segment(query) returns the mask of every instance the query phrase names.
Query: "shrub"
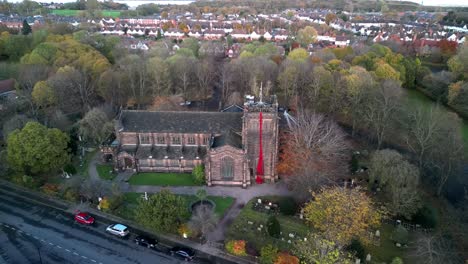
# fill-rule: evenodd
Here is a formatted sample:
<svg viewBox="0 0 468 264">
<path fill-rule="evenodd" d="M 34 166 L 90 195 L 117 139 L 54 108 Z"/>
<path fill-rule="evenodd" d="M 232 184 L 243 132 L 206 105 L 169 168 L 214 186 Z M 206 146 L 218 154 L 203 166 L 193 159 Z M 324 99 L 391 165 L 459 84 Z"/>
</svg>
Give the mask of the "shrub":
<svg viewBox="0 0 468 264">
<path fill-rule="evenodd" d="M 392 264 L 404 264 L 403 260 L 400 258 L 399 257 L 395 257 L 395 259 L 394 257 L 391 263 Z"/>
<path fill-rule="evenodd" d="M 57 184 L 49 183 L 45 183 L 41 188 L 42 192 L 43 192 L 48 195 L 52 196 L 56 196 L 58 194 L 59 190 L 59 186 Z"/>
<path fill-rule="evenodd" d="M 69 174 L 71 174 L 72 175 L 77 173 L 77 171 L 75 167 L 71 164 L 68 164 L 64 166 L 63 170 Z"/>
<path fill-rule="evenodd" d="M 246 242 L 243 240 L 232 240 L 227 242 L 225 247 L 228 252 L 234 255 L 239 256 L 247 256 L 246 249 Z"/>
<path fill-rule="evenodd" d="M 25 175 L 16 175 L 11 178 L 12 182 L 18 185 L 28 188 L 33 189 L 37 189 L 40 185 L 41 187 L 41 181 L 38 179 L 31 176 Z"/>
<path fill-rule="evenodd" d="M 63 197 L 64 199 L 68 201 L 74 202 L 78 200 L 79 199 L 79 195 L 77 191 L 76 191 L 71 188 L 69 188 L 64 192 Z"/>
<path fill-rule="evenodd" d="M 99 206 L 100 208 L 103 212 L 107 212 L 110 211 L 110 204 L 109 199 L 105 197 L 106 198 L 104 198 L 99 202 Z"/>
<path fill-rule="evenodd" d="M 260 264 L 273 264 L 276 259 L 277 259 L 278 255 L 278 248 L 274 247 L 274 246 L 269 244 L 261 248 L 260 255 Z"/>
<path fill-rule="evenodd" d="M 291 197 L 283 197 L 279 202 L 279 208 L 281 213 L 285 215 L 295 215 L 295 214 L 297 211 L 297 205 L 293 198 Z"/>
<path fill-rule="evenodd" d="M 184 223 L 180 225 L 178 229 L 178 234 L 183 237 L 184 235 L 185 233 L 187 237 L 187 238 L 192 237 L 193 233 L 191 229 L 190 229 L 186 223 Z"/>
<path fill-rule="evenodd" d="M 430 206 L 426 205 L 425 206 L 418 210 L 418 211 L 413 217 L 413 222 L 420 225 L 425 228 L 434 228 L 436 227 L 438 222 L 437 213 L 436 209 Z"/>
<path fill-rule="evenodd" d="M 124 200 L 124 196 L 122 195 L 115 195 L 110 198 L 109 199 L 109 207 L 110 211 L 114 211 L 123 204 Z"/>
<path fill-rule="evenodd" d="M 259 256 L 259 253 L 254 244 L 253 244 L 249 242 L 247 242 L 246 247 L 246 253 L 251 256 Z"/>
<path fill-rule="evenodd" d="M 351 244 L 346 247 L 347 248 L 345 249 L 358 258 L 362 260 L 364 260 L 366 256 L 365 254 L 365 250 L 361 242 L 357 239 L 353 239 L 351 242 Z"/>
<path fill-rule="evenodd" d="M 391 239 L 395 242 L 403 245 L 408 243 L 408 231 L 402 226 L 400 225 L 396 227 L 393 232 L 392 235 Z"/>
<path fill-rule="evenodd" d="M 194 180 L 196 183 L 201 185 L 205 184 L 205 177 L 204 166 L 202 165 L 198 165 L 196 166 L 195 166 L 192 172 L 192 176 Z"/>
<path fill-rule="evenodd" d="M 279 221 L 277 220 L 275 216 L 271 216 L 268 218 L 267 225 L 267 230 L 269 235 L 275 238 L 279 238 L 281 229 Z"/>
<path fill-rule="evenodd" d="M 274 263 L 275 264 L 299 264 L 299 259 L 296 257 L 285 252 L 283 252 L 279 254 Z"/>
</svg>

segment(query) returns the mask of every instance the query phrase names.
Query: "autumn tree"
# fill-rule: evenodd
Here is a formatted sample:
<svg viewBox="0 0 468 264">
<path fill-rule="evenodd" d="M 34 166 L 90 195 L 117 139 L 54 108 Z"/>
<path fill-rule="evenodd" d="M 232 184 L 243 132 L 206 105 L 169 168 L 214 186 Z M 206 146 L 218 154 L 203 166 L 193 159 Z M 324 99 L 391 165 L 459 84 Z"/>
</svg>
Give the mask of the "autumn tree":
<svg viewBox="0 0 468 264">
<path fill-rule="evenodd" d="M 32 99 L 35 104 L 42 108 L 44 108 L 53 105 L 57 102 L 57 99 L 52 87 L 50 87 L 46 81 L 38 81 L 34 86 L 32 93 Z"/>
<path fill-rule="evenodd" d="M 381 188 L 389 197 L 389 206 L 393 214 L 397 215 L 401 215 L 409 219 L 413 216 L 422 205 L 418 188 L 420 181 L 420 173 L 418 168 L 405 160 L 401 154 L 393 150 L 383 149 L 372 154 L 369 169 L 369 181 L 371 185 L 376 185 Z"/>
<path fill-rule="evenodd" d="M 15 130 L 8 136 L 7 143 L 7 156 L 9 165 L 16 170 L 28 174 L 38 174 L 47 172 L 56 171 L 66 165 L 70 159 L 68 145 L 69 139 L 68 135 L 57 129 L 49 129 L 42 125 L 36 122 L 29 122 L 20 130 Z"/>
<path fill-rule="evenodd" d="M 295 122 L 291 121 L 290 130 L 286 138 L 282 138 L 280 153 L 280 161 L 278 165 L 278 171 L 283 174 L 290 175 L 286 180 L 293 188 L 297 196 L 303 199 L 308 195 L 310 190 L 316 190 L 323 184 L 329 184 L 334 183 L 337 176 L 343 174 L 347 169 L 346 165 L 349 158 L 349 145 L 345 138 L 345 134 L 337 124 L 321 115 L 313 113 L 309 111 L 300 111 L 295 118 Z"/>
<path fill-rule="evenodd" d="M 169 95 L 171 87 L 169 66 L 167 62 L 162 59 L 157 57 L 153 57 L 148 60 L 148 72 L 150 80 L 149 84 L 151 87 L 153 97 L 159 95 Z"/>
<path fill-rule="evenodd" d="M 352 264 L 353 262 L 351 256 L 336 245 L 336 243 L 325 239 L 316 234 L 309 233 L 306 238 L 308 240 L 301 240 L 295 243 L 294 249 L 294 253 L 301 259 L 301 263 L 331 264 Z"/>
<path fill-rule="evenodd" d="M 317 36 L 318 35 L 316 29 L 311 26 L 307 26 L 302 29 L 299 30 L 297 36 L 297 40 L 301 45 L 302 47 L 307 48 L 309 44 L 315 43 Z"/>
<path fill-rule="evenodd" d="M 306 60 L 309 56 L 308 51 L 302 48 L 297 48 L 295 49 L 289 53 L 288 58 L 289 59 L 294 61 L 305 62 Z"/>
<path fill-rule="evenodd" d="M 323 188 L 320 192 L 313 192 L 312 195 L 314 199 L 305 205 L 304 211 L 304 215 L 308 223 L 321 233 L 326 240 L 333 241 L 340 247 L 344 246 L 349 244 L 353 238 L 358 238 L 365 243 L 369 243 L 369 231 L 374 228 L 380 225 L 381 213 L 377 210 L 368 196 L 358 188 L 352 189 L 348 189 L 340 187 Z"/>
<path fill-rule="evenodd" d="M 459 47 L 456 55 L 452 57 L 448 60 L 447 64 L 451 72 L 455 73 L 458 77 L 462 76 L 466 79 L 468 76 L 468 43 L 463 43 L 465 44 L 460 47 Z"/>
</svg>

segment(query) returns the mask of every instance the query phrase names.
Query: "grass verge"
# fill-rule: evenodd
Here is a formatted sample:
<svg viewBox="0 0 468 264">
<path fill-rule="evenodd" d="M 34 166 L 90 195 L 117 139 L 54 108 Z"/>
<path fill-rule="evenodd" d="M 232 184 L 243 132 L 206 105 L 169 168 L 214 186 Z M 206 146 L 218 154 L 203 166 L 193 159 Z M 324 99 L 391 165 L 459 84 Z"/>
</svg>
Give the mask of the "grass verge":
<svg viewBox="0 0 468 264">
<path fill-rule="evenodd" d="M 104 180 L 113 180 L 116 176 L 115 172 L 114 174 L 113 171 L 113 167 L 114 166 L 105 164 L 106 165 L 101 164 L 97 164 L 96 167 L 96 169 L 100 178 Z"/>
</svg>

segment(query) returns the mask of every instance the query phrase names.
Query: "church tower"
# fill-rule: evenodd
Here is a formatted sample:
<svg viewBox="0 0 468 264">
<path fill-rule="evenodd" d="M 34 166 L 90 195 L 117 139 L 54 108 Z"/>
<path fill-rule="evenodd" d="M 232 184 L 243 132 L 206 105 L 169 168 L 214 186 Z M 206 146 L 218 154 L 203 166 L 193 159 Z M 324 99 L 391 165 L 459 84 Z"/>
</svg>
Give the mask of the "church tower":
<svg viewBox="0 0 468 264">
<path fill-rule="evenodd" d="M 278 105 L 276 96 L 268 96 L 268 98 L 262 98 L 260 91 L 260 98 L 248 95 L 246 97 L 246 102 L 244 103 L 242 133 L 242 142 L 247 155 L 247 160 L 248 174 L 251 178 L 251 182 L 263 183 L 264 182 L 275 182 L 278 178 L 276 171 L 278 147 Z"/>
</svg>

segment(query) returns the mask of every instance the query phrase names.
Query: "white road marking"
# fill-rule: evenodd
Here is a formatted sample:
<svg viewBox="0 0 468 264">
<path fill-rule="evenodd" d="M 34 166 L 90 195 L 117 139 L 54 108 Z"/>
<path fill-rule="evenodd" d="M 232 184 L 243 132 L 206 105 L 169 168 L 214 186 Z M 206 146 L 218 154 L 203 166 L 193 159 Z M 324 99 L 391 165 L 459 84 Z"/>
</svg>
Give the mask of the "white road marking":
<svg viewBox="0 0 468 264">
<path fill-rule="evenodd" d="M 49 241 L 49 245 L 52 245 L 53 247 L 54 244 L 50 242 Z"/>
<path fill-rule="evenodd" d="M 13 230 L 15 230 L 15 228 L 13 227 L 9 227 Z"/>
<path fill-rule="evenodd" d="M 96 263 L 96 260 L 92 259 L 91 260 L 91 261 Z"/>
<path fill-rule="evenodd" d="M 36 236 L 32 236 L 36 239 L 40 239 Z"/>
<path fill-rule="evenodd" d="M 40 241 L 45 243 L 46 241 L 42 239 Z"/>
<path fill-rule="evenodd" d="M 87 259 L 87 257 L 82 255 L 81 257 L 85 259 Z"/>
<path fill-rule="evenodd" d="M 72 252 L 68 249 L 64 249 L 68 252 Z"/>
<path fill-rule="evenodd" d="M 75 252 L 73 252 L 73 254 L 78 256 L 79 254 Z"/>
<path fill-rule="evenodd" d="M 61 246 L 57 245 L 56 247 L 60 249 L 63 248 Z"/>
</svg>

